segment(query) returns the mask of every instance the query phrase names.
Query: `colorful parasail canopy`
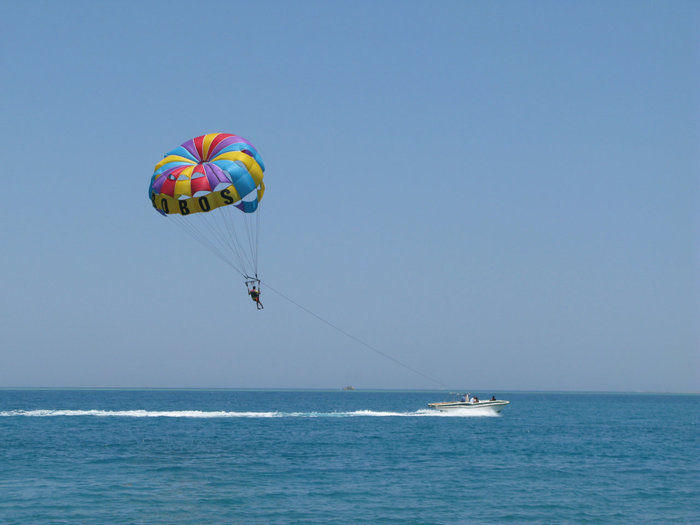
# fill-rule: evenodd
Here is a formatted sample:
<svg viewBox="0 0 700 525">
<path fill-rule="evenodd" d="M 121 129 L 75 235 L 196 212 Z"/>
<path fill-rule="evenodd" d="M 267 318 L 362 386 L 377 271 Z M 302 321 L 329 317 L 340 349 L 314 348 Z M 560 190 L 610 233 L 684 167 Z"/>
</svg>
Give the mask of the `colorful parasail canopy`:
<svg viewBox="0 0 700 525">
<path fill-rule="evenodd" d="M 258 246 L 260 211 L 259 204 L 265 190 L 263 182 L 264 164 L 256 149 L 248 140 L 234 134 L 215 133 L 200 136 L 186 142 L 168 153 L 155 167 L 149 186 L 149 197 L 154 208 L 216 255 L 247 278 L 257 279 L 258 263 Z"/>
<path fill-rule="evenodd" d="M 192 213 L 209 212 L 223 206 L 232 205 L 247 213 L 255 212 L 264 193 L 263 174 L 265 168 L 261 158 L 255 148 L 248 140 L 236 135 L 221 133 L 214 133 L 197 137 L 186 142 L 170 152 L 156 165 L 149 186 L 149 196 L 155 209 L 164 215 L 171 214 L 188 215 Z"/>
</svg>

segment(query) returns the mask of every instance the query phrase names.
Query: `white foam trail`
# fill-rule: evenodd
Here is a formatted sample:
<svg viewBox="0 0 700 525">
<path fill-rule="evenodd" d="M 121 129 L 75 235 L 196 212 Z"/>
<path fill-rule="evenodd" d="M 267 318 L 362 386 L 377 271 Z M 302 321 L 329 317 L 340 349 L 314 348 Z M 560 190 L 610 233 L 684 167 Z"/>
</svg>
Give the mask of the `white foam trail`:
<svg viewBox="0 0 700 525">
<path fill-rule="evenodd" d="M 0 417 L 47 417 L 70 416 L 117 417 L 146 418 L 153 417 L 188 418 L 283 418 L 287 417 L 298 418 L 332 418 L 355 417 L 486 417 L 500 416 L 499 414 L 488 410 L 477 412 L 471 410 L 443 412 L 429 409 L 423 409 L 412 412 L 402 412 L 361 410 L 346 412 L 245 412 L 185 410 L 181 411 L 158 411 L 136 410 L 113 411 L 105 410 L 16 410 L 0 412 Z"/>
<path fill-rule="evenodd" d="M 275 412 L 253 412 L 197 411 L 158 411 L 136 410 L 117 411 L 97 410 L 31 410 L 29 411 L 19 410 L 14 411 L 0 412 L 0 416 L 50 417 L 61 416 L 85 416 L 108 417 L 132 417 L 136 418 L 153 417 L 194 418 L 213 418 L 236 417 L 279 417 L 279 413 Z"/>
</svg>

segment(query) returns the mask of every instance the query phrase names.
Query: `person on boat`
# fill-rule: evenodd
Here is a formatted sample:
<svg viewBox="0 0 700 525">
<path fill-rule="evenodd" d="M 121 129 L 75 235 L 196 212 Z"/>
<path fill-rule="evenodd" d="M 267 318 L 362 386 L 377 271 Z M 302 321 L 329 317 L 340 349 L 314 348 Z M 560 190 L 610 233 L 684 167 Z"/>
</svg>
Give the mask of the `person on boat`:
<svg viewBox="0 0 700 525">
<path fill-rule="evenodd" d="M 473 404 L 479 403 L 479 400 L 477 396 L 475 396 L 471 398 L 470 403 Z"/>
<path fill-rule="evenodd" d="M 492 395 L 491 401 L 496 401 L 496 399 L 495 394 L 493 397 Z"/>
<path fill-rule="evenodd" d="M 259 311 L 259 309 L 265 309 L 260 301 L 260 290 L 256 289 L 256 288 L 255 284 L 248 292 L 251 297 L 252 300 L 256 303 L 256 307 Z"/>
<path fill-rule="evenodd" d="M 462 394 L 461 399 L 462 402 L 464 402 L 468 401 L 468 394 Z"/>
</svg>

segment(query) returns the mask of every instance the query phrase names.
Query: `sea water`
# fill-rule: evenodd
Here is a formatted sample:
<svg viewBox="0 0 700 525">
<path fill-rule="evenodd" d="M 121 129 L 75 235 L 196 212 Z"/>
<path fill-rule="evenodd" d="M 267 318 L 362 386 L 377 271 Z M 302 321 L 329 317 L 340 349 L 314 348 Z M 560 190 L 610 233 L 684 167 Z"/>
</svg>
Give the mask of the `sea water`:
<svg viewBox="0 0 700 525">
<path fill-rule="evenodd" d="M 698 444 L 700 397 L 691 395 L 477 392 L 484 400 L 494 394 L 511 402 L 501 414 L 441 413 L 426 409 L 427 402 L 451 400 L 448 394 L 435 392 L 166 390 L 0 390 L 0 523 L 154 524 L 276 523 L 700 523 L 700 452 Z"/>
</svg>

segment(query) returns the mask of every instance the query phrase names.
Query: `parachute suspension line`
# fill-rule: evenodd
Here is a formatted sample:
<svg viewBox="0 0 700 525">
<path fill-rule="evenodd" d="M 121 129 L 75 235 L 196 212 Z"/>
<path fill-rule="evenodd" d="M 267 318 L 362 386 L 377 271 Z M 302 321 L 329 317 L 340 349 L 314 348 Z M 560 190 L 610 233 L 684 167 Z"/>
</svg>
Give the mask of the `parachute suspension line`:
<svg viewBox="0 0 700 525">
<path fill-rule="evenodd" d="M 250 254 L 251 260 L 251 275 L 257 275 L 258 268 L 257 261 L 257 255 L 255 252 L 254 243 L 248 242 L 249 247 L 249 251 L 245 252 Z M 250 228 L 250 224 L 252 224 L 253 218 L 249 216 L 251 214 L 246 214 L 247 216 L 243 218 L 246 226 L 247 226 L 248 234 L 249 238 L 252 239 L 254 235 Z"/>
<path fill-rule="evenodd" d="M 192 229 L 203 238 L 207 239 L 212 245 L 216 247 L 219 252 L 225 255 L 225 246 L 208 220 L 208 217 L 198 217 L 197 216 L 190 218 L 183 218 L 181 222 L 186 222 L 191 225 Z"/>
<path fill-rule="evenodd" d="M 252 262 L 253 272 L 257 277 L 258 267 L 258 255 L 259 243 L 260 221 L 260 207 L 258 207 L 256 213 L 246 215 L 254 215 L 254 217 L 246 217 L 246 222 L 250 247 L 250 252 L 253 258 Z"/>
<path fill-rule="evenodd" d="M 236 244 L 236 250 L 246 259 L 246 266 L 245 270 L 247 274 L 253 273 L 255 269 L 255 262 L 254 255 L 249 246 L 246 246 L 246 239 L 244 239 L 244 232 L 246 237 L 250 234 L 247 232 L 248 215 L 250 214 L 243 213 L 241 217 L 241 212 L 234 208 L 229 207 L 230 219 L 229 224 L 234 231 L 232 237 Z M 237 214 L 239 221 L 234 221 L 233 212 Z"/>
<path fill-rule="evenodd" d="M 250 273 L 250 269 L 254 264 L 240 240 L 242 232 L 237 231 L 236 222 L 243 220 L 238 209 L 230 207 L 223 207 L 211 212 L 198 214 L 185 218 L 175 214 L 175 221 L 182 226 L 184 230 L 244 276 Z"/>
<path fill-rule="evenodd" d="M 338 332 L 378 354 L 398 365 L 434 383 L 439 385 L 444 389 L 449 389 L 447 385 L 441 381 L 422 372 L 404 363 L 392 356 L 337 326 L 305 307 L 271 286 L 266 282 L 264 282 L 266 289 L 273 291 L 276 294 Z"/>
<path fill-rule="evenodd" d="M 228 246 L 231 253 L 237 260 L 243 273 L 248 273 L 248 269 L 250 265 L 250 259 L 246 254 L 245 250 L 239 244 L 235 223 L 234 211 L 240 213 L 236 208 L 226 207 L 215 211 L 221 211 L 217 219 L 218 225 L 213 229 L 220 233 L 223 242 Z"/>
<path fill-rule="evenodd" d="M 256 214 L 245 214 L 233 206 L 228 206 L 206 213 L 200 213 L 185 217 L 178 214 L 173 214 L 168 217 L 169 222 L 175 224 L 186 233 L 201 244 L 244 277 L 257 277 L 258 265 L 258 257 L 257 253 L 258 245 L 257 225 L 259 224 L 259 217 L 249 217 Z"/>
<path fill-rule="evenodd" d="M 259 243 L 260 221 L 260 209 L 258 203 L 258 208 L 255 219 L 256 223 L 255 230 L 256 233 L 255 238 L 255 248 L 254 252 L 255 258 L 255 273 L 257 278 L 258 264 L 258 257 Z"/>
<path fill-rule="evenodd" d="M 242 231 L 240 235 L 237 234 L 232 237 L 239 243 L 239 248 L 242 253 L 246 254 L 246 259 L 250 265 L 245 268 L 247 273 L 257 275 L 258 264 L 256 247 L 257 231 L 253 227 L 253 219 L 250 215 L 259 215 L 259 207 L 255 214 L 248 213 L 244 213 L 240 220 L 240 228 Z M 250 273 L 248 270 L 250 267 Z"/>
<path fill-rule="evenodd" d="M 260 208 L 258 208 L 256 212 L 251 214 L 246 213 L 244 215 L 242 224 L 245 228 L 248 245 L 248 252 L 251 256 L 251 266 L 253 274 L 257 275 L 258 265 L 258 260 L 256 246 L 259 233 L 254 227 L 255 217 L 251 217 L 254 215 L 259 218 Z"/>
<path fill-rule="evenodd" d="M 200 217 L 196 220 L 186 219 L 177 215 L 176 222 L 182 226 L 187 232 L 201 244 L 205 246 L 223 260 L 228 261 L 226 254 L 220 245 L 223 245 L 222 241 L 216 242 L 220 237 L 212 226 L 204 217 Z"/>
<path fill-rule="evenodd" d="M 225 230 L 219 227 L 217 223 L 221 221 L 221 217 L 217 217 L 217 215 L 222 215 L 223 210 L 217 210 L 203 215 L 202 220 L 206 222 L 209 228 L 210 234 L 215 238 L 217 243 L 228 253 L 235 255 L 235 253 L 231 246 L 232 246 L 231 235 L 226 235 Z M 240 260 L 239 263 L 242 271 L 245 271 L 244 266 Z"/>
<path fill-rule="evenodd" d="M 233 264 L 223 251 L 214 244 L 211 239 L 202 234 L 201 231 L 190 222 L 185 220 L 181 217 L 173 217 L 176 219 L 170 222 L 175 224 L 186 233 L 210 251 L 233 269 L 244 277 L 246 277 L 245 273 Z"/>
</svg>

